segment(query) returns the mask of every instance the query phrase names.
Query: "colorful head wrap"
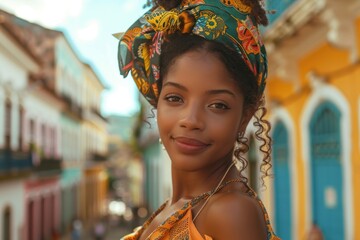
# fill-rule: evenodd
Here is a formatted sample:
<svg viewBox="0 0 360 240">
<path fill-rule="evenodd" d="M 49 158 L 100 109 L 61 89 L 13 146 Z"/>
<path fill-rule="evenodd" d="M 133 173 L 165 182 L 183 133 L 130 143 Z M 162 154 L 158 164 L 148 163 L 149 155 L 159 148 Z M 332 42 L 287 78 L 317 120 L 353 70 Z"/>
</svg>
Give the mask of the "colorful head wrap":
<svg viewBox="0 0 360 240">
<path fill-rule="evenodd" d="M 213 40 L 221 43 L 240 54 L 242 58 L 256 77 L 259 88 L 259 97 L 263 94 L 267 72 L 267 61 L 265 48 L 261 40 L 256 21 L 251 14 L 250 16 L 251 8 L 240 1 L 242 0 L 183 0 L 179 7 L 166 11 L 163 7 L 158 7 L 147 12 L 130 27 L 122 36 L 119 43 L 118 54 L 120 72 L 125 78 L 130 71 L 135 82 L 140 91 L 151 104 L 155 106 L 159 95 L 160 63 L 161 47 L 166 35 L 177 32 L 195 34 L 209 40 Z"/>
</svg>

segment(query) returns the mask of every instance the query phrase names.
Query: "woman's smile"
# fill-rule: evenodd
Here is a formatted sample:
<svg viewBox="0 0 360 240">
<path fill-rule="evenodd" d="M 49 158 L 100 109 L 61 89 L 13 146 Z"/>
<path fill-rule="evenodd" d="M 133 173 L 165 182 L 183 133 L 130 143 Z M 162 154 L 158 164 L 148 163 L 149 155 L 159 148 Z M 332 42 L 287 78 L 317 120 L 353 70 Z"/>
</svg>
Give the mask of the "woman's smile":
<svg viewBox="0 0 360 240">
<path fill-rule="evenodd" d="M 202 152 L 206 150 L 212 144 L 208 144 L 201 141 L 193 138 L 183 137 L 175 137 L 171 139 L 173 140 L 173 142 L 175 145 L 176 149 L 180 152 L 184 154 L 194 154 Z"/>
</svg>

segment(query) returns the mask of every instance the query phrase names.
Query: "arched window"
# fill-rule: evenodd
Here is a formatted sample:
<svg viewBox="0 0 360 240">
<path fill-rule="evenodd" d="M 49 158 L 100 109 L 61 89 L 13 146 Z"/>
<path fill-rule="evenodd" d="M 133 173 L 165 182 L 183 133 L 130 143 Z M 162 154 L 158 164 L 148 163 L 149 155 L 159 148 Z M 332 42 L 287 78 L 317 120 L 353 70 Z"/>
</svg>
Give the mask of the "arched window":
<svg viewBox="0 0 360 240">
<path fill-rule="evenodd" d="M 57 232 L 58 228 L 57 230 L 55 219 L 56 219 L 56 209 L 57 211 L 55 195 L 54 192 L 52 195 L 51 193 L 50 200 L 50 228 L 52 233 Z"/>
<path fill-rule="evenodd" d="M 3 214 L 3 238 L 1 239 L 7 240 L 11 240 L 11 224 L 12 218 L 11 209 L 10 207 L 6 207 Z"/>
<path fill-rule="evenodd" d="M 322 104 L 315 112 L 311 122 L 311 154 L 316 157 L 315 160 L 340 160 L 340 113 L 338 109 L 331 103 L 327 102 Z"/>
<path fill-rule="evenodd" d="M 291 206 L 291 196 L 290 192 L 291 186 L 289 158 L 289 139 L 287 130 L 283 122 L 277 122 L 274 126 L 273 137 L 273 161 L 274 175 L 275 209 L 276 213 L 275 218 L 276 233 L 284 240 L 290 240 L 291 238 L 292 227 Z"/>
<path fill-rule="evenodd" d="M 41 197 L 40 206 L 40 233 L 41 239 L 46 239 L 46 214 L 45 197 L 43 196 Z"/>
<path fill-rule="evenodd" d="M 11 127 L 12 129 L 11 121 L 12 117 L 11 116 L 12 105 L 10 99 L 7 98 L 5 102 L 5 148 L 8 149 L 10 148 L 11 144 Z"/>
<path fill-rule="evenodd" d="M 29 132 L 30 146 L 32 149 L 30 150 L 34 150 L 33 148 L 35 147 L 36 139 L 36 134 L 35 123 L 34 119 L 30 119 L 29 122 Z"/>
<path fill-rule="evenodd" d="M 42 124 L 41 125 L 41 129 L 40 127 L 41 135 L 41 149 L 44 157 L 45 156 L 47 155 L 47 145 L 48 141 L 47 134 L 47 127 L 45 123 L 44 123 Z"/>
<path fill-rule="evenodd" d="M 27 232 L 28 240 L 34 240 L 34 207 L 34 202 L 33 200 L 29 200 L 28 204 L 27 213 Z"/>
<path fill-rule="evenodd" d="M 19 111 L 19 144 L 18 142 L 19 146 L 18 148 L 20 152 L 21 151 L 23 150 L 23 141 L 24 137 L 23 139 L 24 129 L 24 115 L 25 111 L 23 106 L 21 105 L 20 104 Z"/>
<path fill-rule="evenodd" d="M 333 104 L 329 102 L 324 102 L 318 107 L 314 113 L 310 123 L 311 166 L 312 210 L 313 221 L 317 224 L 323 232 L 325 239 L 344 239 L 344 228 L 343 187 L 343 180 L 341 154 L 340 122 L 341 114 L 338 108 Z"/>
</svg>

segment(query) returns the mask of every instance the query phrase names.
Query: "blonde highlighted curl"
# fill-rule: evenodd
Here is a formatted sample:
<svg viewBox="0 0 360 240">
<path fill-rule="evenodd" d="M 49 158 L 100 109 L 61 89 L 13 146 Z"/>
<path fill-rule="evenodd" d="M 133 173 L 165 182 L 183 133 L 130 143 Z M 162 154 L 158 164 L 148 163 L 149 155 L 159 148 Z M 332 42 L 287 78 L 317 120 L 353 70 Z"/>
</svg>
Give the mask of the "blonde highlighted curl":
<svg viewBox="0 0 360 240">
<path fill-rule="evenodd" d="M 259 106 L 253 116 L 255 120 L 253 124 L 257 130 L 254 135 L 256 139 L 261 143 L 259 149 L 263 156 L 260 166 L 260 171 L 262 174 L 261 178 L 262 186 L 265 186 L 265 178 L 271 175 L 270 171 L 272 167 L 271 161 L 272 149 L 272 139 L 270 136 L 271 125 L 269 121 L 265 119 L 267 112 L 265 105 L 265 100 L 263 96 L 259 101 Z M 248 138 L 241 136 L 236 141 L 237 145 L 234 150 L 234 157 L 241 163 L 240 174 L 241 177 L 247 184 L 248 180 L 243 174 L 243 171 L 247 168 L 248 164 L 248 160 L 244 157 L 249 150 Z"/>
</svg>

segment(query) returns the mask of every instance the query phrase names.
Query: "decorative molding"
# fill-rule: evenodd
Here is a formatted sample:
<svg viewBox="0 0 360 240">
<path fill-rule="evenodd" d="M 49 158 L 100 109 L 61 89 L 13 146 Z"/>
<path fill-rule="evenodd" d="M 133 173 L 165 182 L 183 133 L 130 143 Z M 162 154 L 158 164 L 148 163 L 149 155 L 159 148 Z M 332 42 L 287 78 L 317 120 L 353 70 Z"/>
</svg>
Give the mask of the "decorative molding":
<svg viewBox="0 0 360 240">
<path fill-rule="evenodd" d="M 6 33 L 2 27 L 0 29 L 0 49 L 6 54 L 11 56 L 14 60 L 28 71 L 32 72 L 36 72 L 40 69 L 38 63 L 33 60 L 31 56 L 24 51 L 23 48 L 13 41 L 10 36 Z"/>
<path fill-rule="evenodd" d="M 350 55 L 350 61 L 355 62 L 358 58 L 358 52 L 356 38 L 355 20 L 360 11 L 360 2 L 353 0 L 347 0 L 346 4 L 340 1 L 334 0 L 323 0 L 319 1 L 313 0 L 299 0 L 290 7 L 277 21 L 264 32 L 264 40 L 267 48 L 269 59 L 269 76 L 275 75 L 285 80 L 294 82 L 296 88 L 299 83 L 298 62 L 306 53 L 311 52 L 322 44 L 328 42 L 336 48 L 347 50 Z"/>
<path fill-rule="evenodd" d="M 327 39 L 332 45 L 338 48 L 348 50 L 350 57 L 351 63 L 358 59 L 357 52 L 356 32 L 355 25 L 355 20 L 359 12 L 359 7 L 355 7 L 351 9 L 352 5 L 336 0 L 328 0 L 327 3 L 326 10 L 322 13 L 320 17 L 324 23 L 328 26 Z"/>
<path fill-rule="evenodd" d="M 325 77 L 319 75 L 315 72 L 314 71 L 310 71 L 307 75 L 307 76 L 309 80 L 309 84 L 312 90 L 316 91 L 318 89 L 325 86 L 326 85 L 326 81 Z"/>
<path fill-rule="evenodd" d="M 297 33 L 298 29 L 305 25 L 313 18 L 319 14 L 322 10 L 326 4 L 326 0 L 298 0 L 285 12 L 265 31 L 264 35 L 266 41 L 275 42 L 279 42 L 287 38 L 292 36 Z"/>
</svg>

